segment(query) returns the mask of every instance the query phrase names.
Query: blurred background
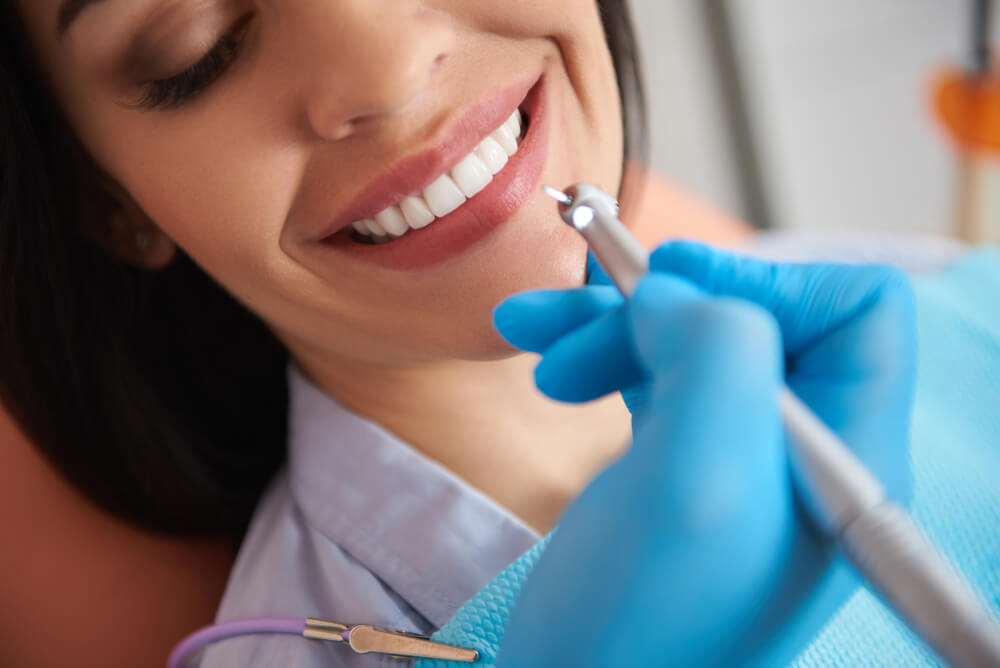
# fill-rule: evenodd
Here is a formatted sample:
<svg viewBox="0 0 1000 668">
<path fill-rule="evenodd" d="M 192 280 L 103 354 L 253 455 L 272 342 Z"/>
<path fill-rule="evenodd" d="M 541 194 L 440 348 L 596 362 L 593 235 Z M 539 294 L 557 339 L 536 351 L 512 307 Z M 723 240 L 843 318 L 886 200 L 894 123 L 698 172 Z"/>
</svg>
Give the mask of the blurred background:
<svg viewBox="0 0 1000 668">
<path fill-rule="evenodd" d="M 949 234 L 955 230 L 959 154 L 930 109 L 932 82 L 943 66 L 959 66 L 968 61 L 974 9 L 983 9 L 972 0 L 631 0 L 644 58 L 647 92 L 651 111 L 652 165 L 678 184 L 757 226 L 808 230 L 858 230 L 895 233 Z M 989 176 L 986 189 L 992 195 L 1000 181 Z M 995 21 L 987 21 L 989 35 L 996 37 Z"/>
</svg>

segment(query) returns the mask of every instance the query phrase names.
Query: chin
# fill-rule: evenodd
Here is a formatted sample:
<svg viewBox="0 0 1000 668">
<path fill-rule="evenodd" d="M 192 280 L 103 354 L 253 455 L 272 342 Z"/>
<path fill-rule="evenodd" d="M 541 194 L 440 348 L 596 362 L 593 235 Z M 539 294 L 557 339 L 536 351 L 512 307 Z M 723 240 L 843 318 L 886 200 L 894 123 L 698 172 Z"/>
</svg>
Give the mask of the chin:
<svg viewBox="0 0 1000 668">
<path fill-rule="evenodd" d="M 508 357 L 517 352 L 493 328 L 493 312 L 502 301 L 513 294 L 536 289 L 566 289 L 581 286 L 585 281 L 587 247 L 581 237 L 564 225 L 553 234 L 539 234 L 533 243 L 525 245 L 521 239 L 496 239 L 496 243 L 484 246 L 478 256 L 437 275 L 440 280 L 415 281 L 390 304 L 381 303 L 381 308 L 396 315 L 384 329 L 385 341 L 392 348 L 401 343 L 409 348 L 408 354 L 422 361 L 449 359 L 480 360 L 485 361 Z M 399 340 L 399 332 L 407 333 L 405 342 Z"/>
</svg>

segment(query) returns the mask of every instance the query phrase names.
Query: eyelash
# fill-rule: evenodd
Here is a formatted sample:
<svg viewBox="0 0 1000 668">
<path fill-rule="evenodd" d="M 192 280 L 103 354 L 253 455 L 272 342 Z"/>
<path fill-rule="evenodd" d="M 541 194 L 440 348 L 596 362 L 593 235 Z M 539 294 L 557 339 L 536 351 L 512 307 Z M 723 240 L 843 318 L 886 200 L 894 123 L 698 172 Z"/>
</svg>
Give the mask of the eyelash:
<svg viewBox="0 0 1000 668">
<path fill-rule="evenodd" d="M 174 76 L 164 79 L 146 82 L 141 96 L 134 106 L 146 110 L 165 110 L 176 109 L 197 96 L 224 74 L 234 61 L 242 44 L 248 17 L 240 19 L 232 29 L 220 38 L 212 48 L 196 63 L 184 71 Z"/>
</svg>

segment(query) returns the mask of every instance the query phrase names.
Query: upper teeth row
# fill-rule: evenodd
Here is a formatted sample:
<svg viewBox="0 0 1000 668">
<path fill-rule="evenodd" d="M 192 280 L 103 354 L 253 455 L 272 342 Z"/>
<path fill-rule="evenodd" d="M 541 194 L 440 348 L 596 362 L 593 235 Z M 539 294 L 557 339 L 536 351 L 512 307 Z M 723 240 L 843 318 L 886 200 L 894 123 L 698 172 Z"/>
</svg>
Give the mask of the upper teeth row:
<svg viewBox="0 0 1000 668">
<path fill-rule="evenodd" d="M 352 224 L 357 233 L 387 240 L 401 236 L 411 229 L 419 229 L 450 213 L 487 186 L 517 150 L 522 127 L 520 110 L 516 110 L 502 125 L 479 144 L 474 150 L 420 192 L 407 197 L 370 218 L 357 221 Z"/>
</svg>

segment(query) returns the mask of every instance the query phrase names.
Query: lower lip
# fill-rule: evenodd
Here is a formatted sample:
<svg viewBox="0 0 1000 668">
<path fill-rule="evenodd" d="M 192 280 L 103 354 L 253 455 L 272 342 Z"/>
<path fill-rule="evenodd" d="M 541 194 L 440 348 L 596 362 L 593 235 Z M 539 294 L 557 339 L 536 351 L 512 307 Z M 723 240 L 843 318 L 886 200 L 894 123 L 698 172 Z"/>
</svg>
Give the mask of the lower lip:
<svg viewBox="0 0 1000 668">
<path fill-rule="evenodd" d="M 543 82 L 539 80 L 522 103 L 529 120 L 528 129 L 517 151 L 487 186 L 455 211 L 434 221 L 425 228 L 410 231 L 397 240 L 377 245 L 361 243 L 353 240 L 349 227 L 321 242 L 355 258 L 395 270 L 410 271 L 425 269 L 441 263 L 465 251 L 511 219 L 531 194 L 537 190 L 547 151 L 547 116 L 545 107 Z"/>
</svg>

